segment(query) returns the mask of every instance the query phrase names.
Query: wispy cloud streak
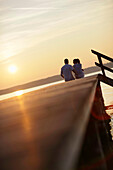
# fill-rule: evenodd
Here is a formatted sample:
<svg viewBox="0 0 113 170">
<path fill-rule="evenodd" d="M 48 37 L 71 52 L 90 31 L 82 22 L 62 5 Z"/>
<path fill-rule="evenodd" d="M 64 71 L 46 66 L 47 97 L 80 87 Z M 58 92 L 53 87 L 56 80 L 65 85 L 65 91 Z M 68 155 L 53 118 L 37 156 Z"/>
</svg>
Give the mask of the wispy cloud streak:
<svg viewBox="0 0 113 170">
<path fill-rule="evenodd" d="M 5 52 L 8 43 L 8 48 L 12 48 L 12 55 L 6 55 L 10 57 L 24 50 L 29 47 L 52 38 L 66 34 L 83 29 L 84 27 L 93 23 L 100 23 L 104 22 L 104 18 L 106 18 L 108 23 L 113 16 L 113 14 L 112 7 L 113 9 L 113 4 L 110 0 L 106 1 L 105 0 L 101 1 L 93 0 L 94 1 L 85 0 L 87 1 L 81 0 L 61 0 L 63 1 L 57 0 L 31 0 L 33 1 L 25 0 L 16 1 L 14 0 L 5 0 L 0 2 L 2 7 L 0 10 L 0 22 L 2 29 L 1 35 L 2 39 L 0 42 L 0 46 L 3 46 L 0 50 L 0 61 L 4 60 L 8 57 L 4 56 L 9 52 Z M 9 42 L 11 42 L 11 47 L 9 47 Z"/>
</svg>

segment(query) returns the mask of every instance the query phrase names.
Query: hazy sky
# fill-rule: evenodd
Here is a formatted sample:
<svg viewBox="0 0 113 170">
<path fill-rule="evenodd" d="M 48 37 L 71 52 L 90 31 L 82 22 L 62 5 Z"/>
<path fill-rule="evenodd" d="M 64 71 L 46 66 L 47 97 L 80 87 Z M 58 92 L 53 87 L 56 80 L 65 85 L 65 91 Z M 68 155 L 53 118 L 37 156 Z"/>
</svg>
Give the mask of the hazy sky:
<svg viewBox="0 0 113 170">
<path fill-rule="evenodd" d="M 95 55 L 91 54 L 91 49 L 94 49 L 112 57 L 113 57 L 113 0 L 0 0 L 0 67 L 0 89 L 6 88 L 12 86 L 51 76 L 60 74 L 60 70 L 64 59 L 67 58 L 70 60 L 71 65 L 73 60 L 76 57 L 80 58 L 83 68 L 93 66 L 95 61 L 97 60 Z M 17 70 L 15 73 L 11 73 L 8 68 L 12 65 L 17 66 Z"/>
</svg>

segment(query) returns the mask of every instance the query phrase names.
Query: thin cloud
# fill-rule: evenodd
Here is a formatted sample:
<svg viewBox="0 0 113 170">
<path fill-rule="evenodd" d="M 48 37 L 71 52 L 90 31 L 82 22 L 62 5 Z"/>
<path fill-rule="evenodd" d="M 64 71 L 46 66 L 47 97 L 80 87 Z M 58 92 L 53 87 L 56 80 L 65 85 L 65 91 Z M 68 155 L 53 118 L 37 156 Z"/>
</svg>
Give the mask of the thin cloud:
<svg viewBox="0 0 113 170">
<path fill-rule="evenodd" d="M 50 9 L 50 7 L 46 7 L 44 8 L 40 7 L 34 8 L 35 7 L 31 8 L 28 7 L 24 8 L 11 8 L 11 10 L 53 10 L 58 9 L 60 8 L 55 8 L 51 7 Z"/>
<path fill-rule="evenodd" d="M 2 8 L 8 12 L 0 12 L 2 14 L 0 17 L 0 23 L 2 23 L 3 32 L 2 37 L 3 35 L 2 41 L 0 44 L 7 44 L 8 41 L 10 41 L 18 46 L 18 48 L 14 51 L 20 52 L 25 49 L 29 47 L 44 41 L 46 41 L 52 38 L 66 34 L 83 29 L 85 26 L 93 24 L 93 23 L 97 24 L 104 22 L 104 17 L 108 18 L 108 20 L 113 17 L 112 6 L 113 8 L 113 3 L 104 1 L 86 1 L 84 2 L 83 0 L 79 1 L 68 1 L 65 4 L 65 0 L 61 2 L 59 1 L 43 1 L 43 2 L 39 0 L 34 7 L 29 7 L 30 3 L 30 0 L 27 7 L 27 1 L 23 0 L 18 2 L 17 5 L 13 0 L 10 2 L 14 2 L 14 6 L 12 3 L 10 8 Z M 26 2 L 23 6 L 24 7 L 17 7 L 18 5 L 21 6 L 23 1 Z M 34 5 L 36 1 L 33 1 L 31 6 L 33 6 Z M 93 10 L 92 6 L 94 6 Z M 2 54 L 1 57 L 3 59 Z M 108 22 L 107 19 L 106 22 Z M 23 44 L 23 46 L 20 45 Z"/>
</svg>

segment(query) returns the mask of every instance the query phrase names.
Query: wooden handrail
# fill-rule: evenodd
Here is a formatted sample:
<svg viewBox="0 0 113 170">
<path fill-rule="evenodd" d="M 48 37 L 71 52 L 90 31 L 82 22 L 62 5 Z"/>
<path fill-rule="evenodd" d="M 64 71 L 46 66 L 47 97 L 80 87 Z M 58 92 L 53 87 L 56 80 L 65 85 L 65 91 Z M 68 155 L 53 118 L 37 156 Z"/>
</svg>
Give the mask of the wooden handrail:
<svg viewBox="0 0 113 170">
<path fill-rule="evenodd" d="M 113 62 L 113 59 L 105 55 L 98 52 L 94 50 L 91 50 L 91 52 L 103 58 L 112 62 Z"/>
<path fill-rule="evenodd" d="M 105 66 L 103 66 L 103 68 L 113 73 L 113 70 L 112 69 Z M 102 67 L 101 66 L 99 63 L 95 62 L 95 66 L 96 64 L 98 67 Z"/>
<path fill-rule="evenodd" d="M 103 74 L 98 74 L 98 80 L 104 83 L 113 87 L 113 79 L 110 78 L 106 76 L 101 75 Z"/>
</svg>

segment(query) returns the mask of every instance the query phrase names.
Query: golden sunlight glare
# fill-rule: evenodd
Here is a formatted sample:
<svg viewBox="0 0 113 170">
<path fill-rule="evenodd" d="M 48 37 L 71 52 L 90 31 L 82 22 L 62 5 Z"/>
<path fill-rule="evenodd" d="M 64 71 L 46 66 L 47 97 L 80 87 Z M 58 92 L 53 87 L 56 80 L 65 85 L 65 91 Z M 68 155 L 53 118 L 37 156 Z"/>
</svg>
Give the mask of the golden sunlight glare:
<svg viewBox="0 0 113 170">
<path fill-rule="evenodd" d="M 15 94 L 17 96 L 19 96 L 23 94 L 24 93 L 23 90 L 18 90 L 20 91 L 16 91 Z"/>
<path fill-rule="evenodd" d="M 9 66 L 9 72 L 12 73 L 16 73 L 17 69 L 18 68 L 14 65 L 10 65 L 12 66 Z"/>
</svg>

